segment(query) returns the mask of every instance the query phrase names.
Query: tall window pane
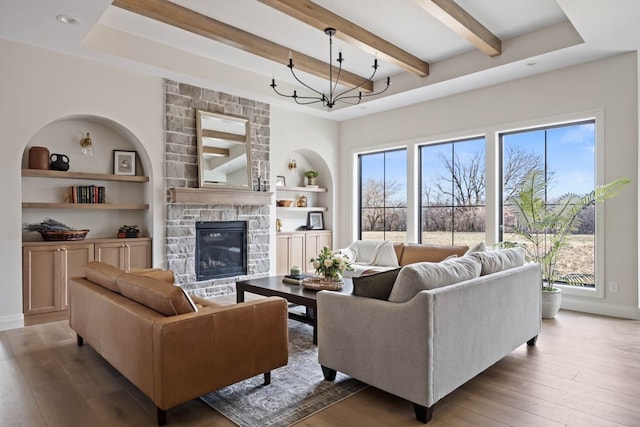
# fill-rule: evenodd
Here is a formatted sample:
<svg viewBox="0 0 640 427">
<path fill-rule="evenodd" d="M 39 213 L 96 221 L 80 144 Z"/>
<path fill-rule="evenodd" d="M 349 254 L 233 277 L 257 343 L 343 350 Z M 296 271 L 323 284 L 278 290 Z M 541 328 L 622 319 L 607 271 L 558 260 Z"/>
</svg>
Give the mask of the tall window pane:
<svg viewBox="0 0 640 427">
<path fill-rule="evenodd" d="M 421 177 L 421 192 L 420 196 L 421 216 L 421 243 L 447 244 L 466 244 L 471 246 L 484 240 L 486 206 L 485 187 L 485 142 L 484 137 L 425 146 L 420 147 Z"/>
<path fill-rule="evenodd" d="M 406 149 L 359 155 L 360 193 L 359 238 L 366 240 L 390 240 L 396 242 L 405 242 L 407 226 L 407 153 Z"/>
<path fill-rule="evenodd" d="M 525 240 L 511 232 L 517 219 L 510 201 L 511 196 L 533 170 L 537 170 L 544 174 L 546 183 L 545 206 L 552 207 L 564 196 L 570 194 L 583 195 L 591 191 L 595 186 L 595 122 L 591 120 L 583 122 L 516 132 L 501 135 L 503 163 L 502 170 L 503 207 L 502 214 L 502 235 L 501 240 L 526 244 Z M 561 252 L 556 269 L 561 281 L 567 281 L 571 275 L 578 275 L 589 278 L 587 286 L 595 286 L 595 206 L 588 206 L 579 216 L 579 226 L 570 234 L 566 245 Z"/>
</svg>

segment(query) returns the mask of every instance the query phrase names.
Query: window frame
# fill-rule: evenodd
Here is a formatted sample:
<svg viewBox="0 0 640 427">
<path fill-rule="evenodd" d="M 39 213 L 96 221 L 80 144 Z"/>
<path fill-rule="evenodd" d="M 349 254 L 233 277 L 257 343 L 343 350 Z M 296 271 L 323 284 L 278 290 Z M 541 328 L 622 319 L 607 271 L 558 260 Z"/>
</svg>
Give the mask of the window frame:
<svg viewBox="0 0 640 427">
<path fill-rule="evenodd" d="M 589 113 L 569 115 L 559 120 L 552 119 L 531 121 L 519 126 L 512 126 L 507 130 L 499 130 L 495 133 L 498 147 L 498 162 L 496 166 L 499 176 L 497 200 L 498 204 L 498 222 L 497 227 L 498 239 L 501 239 L 503 230 L 503 160 L 503 135 L 530 131 L 545 130 L 570 125 L 577 125 L 582 123 L 593 122 L 594 126 L 594 177 L 596 186 L 604 183 L 604 115 L 601 110 Z M 594 267 L 595 283 L 593 288 L 579 287 L 561 284 L 556 284 L 564 294 L 603 299 L 605 286 L 604 273 L 605 269 L 604 264 L 604 231 L 605 215 L 604 203 L 595 203 L 595 230 L 594 234 L 595 242 L 595 263 Z"/>
<path fill-rule="evenodd" d="M 422 150 L 426 148 L 440 145 L 451 144 L 453 160 L 455 160 L 455 145 L 459 143 L 463 143 L 482 139 L 484 143 L 484 155 L 485 185 L 485 193 L 484 208 L 486 217 L 487 203 L 487 172 L 486 168 L 487 156 L 487 139 L 485 135 L 477 135 L 459 138 L 454 138 L 446 140 L 442 140 L 432 143 L 424 143 L 418 145 L 418 167 L 417 174 L 418 178 L 417 201 L 418 235 L 417 239 L 419 243 L 423 243 L 423 236 L 424 230 L 422 230 L 423 220 L 423 178 L 422 171 L 423 167 L 422 160 Z M 455 218 L 454 211 L 457 206 L 453 202 L 449 205 L 440 205 L 434 207 L 447 208 L 451 210 L 452 223 L 451 236 L 451 245 L 455 245 Z M 471 205 L 463 207 L 480 207 L 480 205 Z M 485 237 L 486 235 L 487 225 L 485 219 Z"/>
<path fill-rule="evenodd" d="M 396 147 L 374 151 L 360 152 L 356 154 L 356 162 L 357 166 L 356 177 L 358 187 L 356 191 L 357 195 L 356 214 L 357 218 L 356 223 L 356 238 L 360 240 L 362 237 L 362 214 L 363 210 L 362 199 L 362 191 L 363 187 L 362 174 L 362 156 L 379 155 L 384 155 L 395 152 L 404 151 L 406 154 L 408 167 L 409 155 L 409 146 L 400 147 Z M 407 193 L 405 199 L 407 217 L 410 208 L 408 201 L 409 196 L 408 181 L 407 184 Z M 385 167 L 383 169 L 383 182 L 386 182 L 386 157 L 384 160 Z M 387 207 L 386 204 L 381 207 L 384 213 L 393 207 Z M 386 221 L 383 227 L 383 240 L 386 236 Z M 405 232 L 408 240 L 408 231 L 409 225 L 407 220 L 407 229 Z"/>
</svg>

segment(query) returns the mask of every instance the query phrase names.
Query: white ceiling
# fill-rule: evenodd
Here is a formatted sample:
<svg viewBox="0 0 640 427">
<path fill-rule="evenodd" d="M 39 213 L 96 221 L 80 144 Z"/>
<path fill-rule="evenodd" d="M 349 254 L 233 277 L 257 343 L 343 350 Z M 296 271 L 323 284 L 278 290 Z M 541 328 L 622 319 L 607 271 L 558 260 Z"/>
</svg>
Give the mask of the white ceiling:
<svg viewBox="0 0 640 427">
<path fill-rule="evenodd" d="M 294 105 L 292 101 L 275 95 L 269 86 L 272 76 L 277 80 L 279 89 L 292 91 L 294 82 L 286 66 L 112 6 L 108 0 L 3 0 L 0 4 L 0 37 L 22 43 L 86 58 L 141 72 L 227 92 L 335 120 L 344 120 L 585 62 L 627 51 L 639 50 L 640 44 L 640 0 L 457 0 L 458 4 L 502 40 L 502 54 L 493 58 L 488 57 L 434 18 L 414 0 L 313 0 L 319 5 L 387 40 L 430 64 L 430 75 L 422 79 L 383 61 L 376 77 L 381 80 L 388 75 L 392 77 L 392 86 L 383 96 L 369 99 L 358 106 L 337 107 L 332 111 Z M 313 57 L 328 62 L 328 39 L 324 33 L 255 0 L 172 0 L 178 4 Z M 358 75 L 370 74 L 373 57 L 339 40 L 334 40 L 334 48 L 342 50 L 345 59 L 344 68 Z M 328 88 L 328 82 L 301 73 L 306 80 L 319 89 Z M 55 19 L 62 13 L 80 20 L 76 25 L 63 25 Z"/>
</svg>

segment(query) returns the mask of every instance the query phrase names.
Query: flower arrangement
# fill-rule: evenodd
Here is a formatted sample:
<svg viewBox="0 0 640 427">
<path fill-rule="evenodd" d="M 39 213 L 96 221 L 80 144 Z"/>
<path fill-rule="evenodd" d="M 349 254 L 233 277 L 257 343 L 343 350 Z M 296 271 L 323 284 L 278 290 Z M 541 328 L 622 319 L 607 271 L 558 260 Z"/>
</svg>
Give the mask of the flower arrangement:
<svg viewBox="0 0 640 427">
<path fill-rule="evenodd" d="M 338 252 L 334 252 L 325 246 L 317 257 L 310 260 L 312 262 L 317 274 L 322 275 L 326 278 L 331 278 L 336 280 L 340 280 L 344 271 L 353 269 L 352 268 L 349 258 Z"/>
</svg>

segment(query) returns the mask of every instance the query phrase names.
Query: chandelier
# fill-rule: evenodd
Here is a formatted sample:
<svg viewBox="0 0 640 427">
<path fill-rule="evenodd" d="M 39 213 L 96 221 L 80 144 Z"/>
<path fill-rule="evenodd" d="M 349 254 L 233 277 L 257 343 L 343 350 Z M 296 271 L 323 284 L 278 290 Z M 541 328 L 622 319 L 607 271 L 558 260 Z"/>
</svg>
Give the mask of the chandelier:
<svg viewBox="0 0 640 427">
<path fill-rule="evenodd" d="M 359 90 L 357 95 L 352 93 L 371 81 L 375 75 L 378 67 L 379 67 L 377 57 L 372 65 L 373 71 L 369 78 L 353 88 L 337 93 L 336 92 L 344 59 L 340 51 L 337 59 L 338 65 L 338 69 L 336 77 L 334 82 L 333 75 L 333 66 L 331 66 L 332 54 L 332 38 L 336 33 L 336 29 L 332 28 L 327 28 L 323 31 L 329 36 L 329 88 L 328 95 L 321 91 L 315 89 L 305 83 L 295 74 L 292 53 L 289 54 L 289 62 L 287 66 L 290 70 L 294 78 L 302 85 L 316 94 L 316 96 L 300 96 L 295 89 L 292 95 L 288 95 L 277 90 L 277 86 L 273 78 L 271 86 L 276 94 L 293 99 L 297 104 L 306 105 L 321 102 L 325 108 L 331 109 L 338 102 L 354 105 L 359 104 L 363 98 L 381 94 L 389 88 L 390 84 L 390 76 L 386 80 L 386 86 L 381 91 L 374 93 L 364 94 Z"/>
</svg>

